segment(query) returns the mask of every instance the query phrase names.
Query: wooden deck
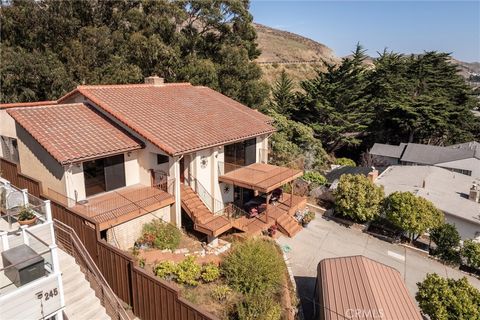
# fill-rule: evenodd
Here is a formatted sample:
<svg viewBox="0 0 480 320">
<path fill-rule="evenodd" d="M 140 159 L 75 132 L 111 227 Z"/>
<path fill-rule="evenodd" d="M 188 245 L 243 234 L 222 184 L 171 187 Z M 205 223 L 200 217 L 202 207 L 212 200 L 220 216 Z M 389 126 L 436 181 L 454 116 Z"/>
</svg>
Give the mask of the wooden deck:
<svg viewBox="0 0 480 320">
<path fill-rule="evenodd" d="M 253 218 L 248 218 L 244 216 L 233 221 L 232 226 L 239 230 L 243 231 L 249 235 L 260 235 L 263 231 L 267 230 L 273 225 L 277 224 L 278 220 L 282 220 L 286 218 L 285 216 L 293 216 L 297 210 L 305 209 L 308 198 L 299 196 L 293 195 L 293 199 L 290 194 L 284 194 L 283 199 L 276 204 L 269 205 L 268 211 L 261 214 L 257 217 Z M 290 236 L 292 235 L 288 234 L 286 235 Z"/>
<path fill-rule="evenodd" d="M 137 184 L 104 193 L 88 198 L 86 204 L 78 204 L 72 207 L 71 209 L 94 219 L 100 226 L 100 231 L 130 220 L 174 203 L 174 197 L 171 195 L 157 188 Z"/>
</svg>

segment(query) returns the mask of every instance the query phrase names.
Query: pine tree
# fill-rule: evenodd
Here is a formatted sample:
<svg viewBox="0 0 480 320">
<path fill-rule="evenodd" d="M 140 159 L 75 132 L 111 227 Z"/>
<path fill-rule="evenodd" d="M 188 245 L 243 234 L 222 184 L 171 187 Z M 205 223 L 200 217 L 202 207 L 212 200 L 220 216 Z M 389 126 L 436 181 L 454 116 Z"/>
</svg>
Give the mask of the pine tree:
<svg viewBox="0 0 480 320">
<path fill-rule="evenodd" d="M 294 90 L 294 83 L 289 77 L 285 70 L 283 70 L 273 85 L 272 92 L 272 96 L 271 107 L 277 112 L 286 116 L 290 116 L 295 109 L 294 99 L 295 97 Z"/>
</svg>

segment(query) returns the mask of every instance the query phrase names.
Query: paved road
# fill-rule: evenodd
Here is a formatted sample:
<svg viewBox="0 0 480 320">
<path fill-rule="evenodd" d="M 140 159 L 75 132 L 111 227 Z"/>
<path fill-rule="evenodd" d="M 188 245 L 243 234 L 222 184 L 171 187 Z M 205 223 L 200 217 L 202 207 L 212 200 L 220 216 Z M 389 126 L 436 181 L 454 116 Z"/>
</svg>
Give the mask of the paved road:
<svg viewBox="0 0 480 320">
<path fill-rule="evenodd" d="M 290 252 L 286 253 L 287 261 L 293 272 L 304 311 L 305 316 L 307 320 L 312 318 L 312 306 L 316 276 L 317 265 L 323 258 L 354 255 L 362 255 L 395 268 L 400 272 L 410 292 L 413 297 L 417 290 L 416 283 L 422 281 L 427 273 L 436 273 L 445 277 L 460 278 L 466 275 L 471 284 L 480 289 L 480 280 L 467 275 L 460 271 L 446 266 L 427 257 L 423 254 L 405 247 L 388 243 L 354 229 L 350 229 L 317 215 L 316 219 L 311 222 L 308 227 L 297 234 L 294 238 L 280 237 L 277 241 L 281 246 L 287 245 L 291 248 Z"/>
</svg>

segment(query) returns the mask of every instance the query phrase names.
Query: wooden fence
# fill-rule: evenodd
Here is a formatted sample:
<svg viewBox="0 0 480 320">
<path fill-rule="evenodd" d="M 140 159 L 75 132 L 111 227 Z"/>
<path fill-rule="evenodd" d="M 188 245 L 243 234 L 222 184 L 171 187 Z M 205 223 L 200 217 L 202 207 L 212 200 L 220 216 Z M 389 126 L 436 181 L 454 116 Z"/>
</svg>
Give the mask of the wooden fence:
<svg viewBox="0 0 480 320">
<path fill-rule="evenodd" d="M 100 239 L 98 224 L 87 217 L 66 207 L 59 202 L 41 194 L 41 182 L 20 173 L 19 166 L 0 157 L 0 168 L 1 176 L 8 180 L 14 185 L 20 188 L 27 188 L 31 194 L 51 201 L 52 213 L 53 218 L 65 224 L 74 230 L 114 293 L 123 301 L 129 305 L 136 316 L 144 320 L 216 320 L 217 318 L 179 296 L 179 292 L 177 288 L 137 267 L 133 258 L 128 253 L 124 252 Z"/>
</svg>

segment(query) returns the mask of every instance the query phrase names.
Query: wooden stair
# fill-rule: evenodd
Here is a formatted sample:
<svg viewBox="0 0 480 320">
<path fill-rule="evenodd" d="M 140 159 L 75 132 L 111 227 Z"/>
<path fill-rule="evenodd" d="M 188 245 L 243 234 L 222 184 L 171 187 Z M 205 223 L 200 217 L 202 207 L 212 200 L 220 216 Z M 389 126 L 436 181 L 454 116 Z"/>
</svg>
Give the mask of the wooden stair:
<svg viewBox="0 0 480 320">
<path fill-rule="evenodd" d="M 181 203 L 182 207 L 194 223 L 194 229 L 211 236 L 217 236 L 233 227 L 230 222 L 225 216 L 216 216 L 210 211 L 197 194 L 191 187 L 181 183 Z"/>
<path fill-rule="evenodd" d="M 291 237 L 295 236 L 298 232 L 302 230 L 302 226 L 299 224 L 295 218 L 287 214 L 285 214 L 281 216 L 276 221 L 280 231 L 290 237 Z"/>
</svg>

